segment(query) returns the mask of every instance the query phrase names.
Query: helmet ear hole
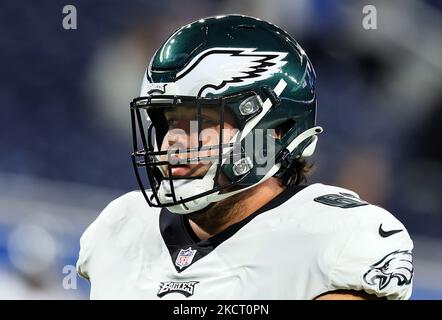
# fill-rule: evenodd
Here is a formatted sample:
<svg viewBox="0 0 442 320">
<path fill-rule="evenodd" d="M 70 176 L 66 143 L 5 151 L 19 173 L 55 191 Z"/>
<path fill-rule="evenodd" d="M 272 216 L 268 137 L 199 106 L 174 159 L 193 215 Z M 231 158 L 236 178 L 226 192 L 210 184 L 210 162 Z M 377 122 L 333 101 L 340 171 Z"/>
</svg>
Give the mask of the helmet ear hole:
<svg viewBox="0 0 442 320">
<path fill-rule="evenodd" d="M 281 124 L 275 128 L 275 138 L 281 140 L 285 138 L 285 136 L 291 128 L 292 128 L 296 125 L 296 121 L 293 119 L 288 119 Z"/>
</svg>

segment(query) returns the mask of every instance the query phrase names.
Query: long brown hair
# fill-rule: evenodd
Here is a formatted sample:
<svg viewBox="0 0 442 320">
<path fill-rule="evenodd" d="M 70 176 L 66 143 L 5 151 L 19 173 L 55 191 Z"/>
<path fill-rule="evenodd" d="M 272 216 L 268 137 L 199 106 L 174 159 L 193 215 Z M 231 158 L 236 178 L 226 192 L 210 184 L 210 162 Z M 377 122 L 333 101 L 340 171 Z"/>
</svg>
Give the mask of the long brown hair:
<svg viewBox="0 0 442 320">
<path fill-rule="evenodd" d="M 304 158 L 300 158 L 295 161 L 290 169 L 286 171 L 286 172 L 279 180 L 282 186 L 294 185 L 298 185 L 302 183 L 307 183 L 307 177 L 313 173 L 314 169 L 314 164 L 309 162 Z"/>
</svg>

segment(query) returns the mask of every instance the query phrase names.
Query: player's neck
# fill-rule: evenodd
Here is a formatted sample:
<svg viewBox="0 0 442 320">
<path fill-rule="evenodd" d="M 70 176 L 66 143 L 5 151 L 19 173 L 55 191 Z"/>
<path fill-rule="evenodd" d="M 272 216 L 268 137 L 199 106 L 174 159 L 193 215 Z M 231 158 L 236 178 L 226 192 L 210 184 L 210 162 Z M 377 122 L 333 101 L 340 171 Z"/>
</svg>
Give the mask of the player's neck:
<svg viewBox="0 0 442 320">
<path fill-rule="evenodd" d="M 198 238 L 202 240 L 206 240 L 215 235 L 221 232 L 230 226 L 248 217 L 280 194 L 284 189 L 275 178 L 271 178 L 263 183 L 249 190 L 243 192 L 234 197 L 228 198 L 216 204 L 211 208 L 195 216 L 189 216 L 189 223 L 193 231 Z"/>
</svg>

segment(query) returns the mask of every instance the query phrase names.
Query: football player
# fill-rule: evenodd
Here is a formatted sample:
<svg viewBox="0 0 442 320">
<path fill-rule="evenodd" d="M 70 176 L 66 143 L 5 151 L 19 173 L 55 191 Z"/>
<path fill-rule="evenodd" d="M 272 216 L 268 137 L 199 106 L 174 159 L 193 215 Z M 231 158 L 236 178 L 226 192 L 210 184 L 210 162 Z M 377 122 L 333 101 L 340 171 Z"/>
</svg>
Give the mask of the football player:
<svg viewBox="0 0 442 320">
<path fill-rule="evenodd" d="M 312 155 L 322 128 L 316 125 L 315 71 L 304 50 L 287 32 L 268 22 L 242 15 L 227 15 L 207 18 L 188 24 L 175 31 L 155 53 L 145 73 L 140 94 L 131 104 L 134 152 L 132 160 L 140 190 L 128 193 L 111 202 L 83 234 L 77 268 L 80 275 L 91 280 L 91 299 L 192 299 L 408 299 L 411 295 L 413 271 L 411 252 L 413 244 L 403 224 L 387 211 L 363 200 L 353 191 L 319 183 L 304 185 L 308 157 Z"/>
</svg>

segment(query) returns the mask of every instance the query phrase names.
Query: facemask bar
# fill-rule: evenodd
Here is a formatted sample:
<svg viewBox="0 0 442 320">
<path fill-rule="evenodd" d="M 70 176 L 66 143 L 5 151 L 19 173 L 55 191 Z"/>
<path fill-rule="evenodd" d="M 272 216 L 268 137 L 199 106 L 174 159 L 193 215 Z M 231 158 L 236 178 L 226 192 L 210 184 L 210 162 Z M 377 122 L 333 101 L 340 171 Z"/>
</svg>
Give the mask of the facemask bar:
<svg viewBox="0 0 442 320">
<path fill-rule="evenodd" d="M 131 104 L 131 111 L 132 133 L 134 151 L 132 154 L 132 161 L 138 184 L 143 194 L 150 206 L 157 207 L 167 207 L 185 203 L 217 192 L 221 192 L 225 190 L 230 190 L 247 178 L 248 174 L 243 175 L 236 180 L 227 183 L 223 185 L 219 185 L 219 177 L 221 173 L 221 168 L 226 159 L 239 154 L 242 159 L 245 155 L 241 148 L 241 144 L 230 141 L 229 143 L 222 143 L 224 139 L 224 133 L 225 109 L 226 105 L 232 101 L 239 102 L 257 93 L 253 92 L 245 92 L 243 93 L 221 98 L 207 98 L 183 96 L 166 96 L 166 95 L 146 97 L 140 97 L 133 100 Z M 177 165 L 168 163 L 170 161 L 159 161 L 158 157 L 170 153 L 170 150 L 163 150 L 155 151 L 154 144 L 153 123 L 151 123 L 146 132 L 143 123 L 142 111 L 164 108 L 178 107 L 181 105 L 194 105 L 197 109 L 198 131 L 198 137 L 200 135 L 202 127 L 201 123 L 203 118 L 201 114 L 202 106 L 218 107 L 220 129 L 218 145 L 206 146 L 202 146 L 202 141 L 198 138 L 198 148 L 188 148 L 175 151 L 189 153 L 195 150 L 199 152 L 208 149 L 218 148 L 218 155 L 210 157 L 198 157 L 188 159 L 189 163 L 204 160 L 217 160 L 210 166 L 216 166 L 215 181 L 213 189 L 185 198 L 177 199 L 175 193 L 174 180 L 185 179 L 195 179 L 195 177 L 174 177 L 172 174 L 172 168 Z M 172 198 L 172 202 L 162 203 L 158 196 L 160 184 L 162 180 L 167 180 L 169 184 Z M 152 192 L 152 196 L 148 196 L 140 171 L 144 167 Z M 167 166 L 167 176 L 161 173 L 161 166 Z M 141 135 L 141 141 L 142 149 L 139 149 L 139 142 L 138 135 Z"/>
</svg>

